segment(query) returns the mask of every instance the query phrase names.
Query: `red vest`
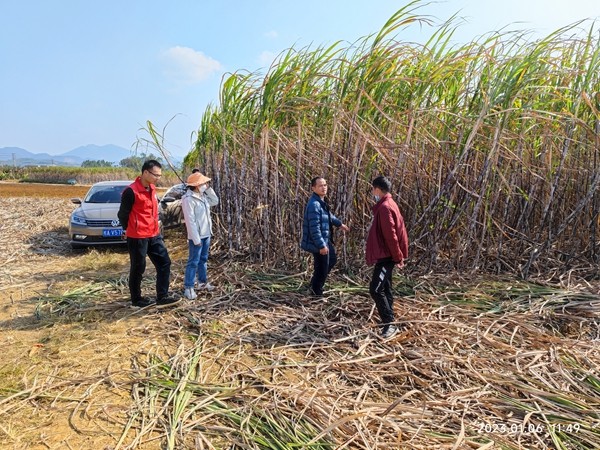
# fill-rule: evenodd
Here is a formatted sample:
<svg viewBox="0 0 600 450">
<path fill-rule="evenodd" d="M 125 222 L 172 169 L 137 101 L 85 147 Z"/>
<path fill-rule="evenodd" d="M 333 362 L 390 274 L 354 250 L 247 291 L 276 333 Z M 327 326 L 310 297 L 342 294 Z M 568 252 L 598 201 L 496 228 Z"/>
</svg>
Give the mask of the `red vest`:
<svg viewBox="0 0 600 450">
<path fill-rule="evenodd" d="M 142 185 L 140 177 L 137 177 L 135 181 L 129 186 L 133 191 L 135 197 L 133 205 L 130 213 L 126 232 L 128 237 L 141 239 L 154 237 L 159 234 L 158 211 L 158 204 L 156 194 L 155 186 L 151 183 L 148 190 Z"/>
</svg>

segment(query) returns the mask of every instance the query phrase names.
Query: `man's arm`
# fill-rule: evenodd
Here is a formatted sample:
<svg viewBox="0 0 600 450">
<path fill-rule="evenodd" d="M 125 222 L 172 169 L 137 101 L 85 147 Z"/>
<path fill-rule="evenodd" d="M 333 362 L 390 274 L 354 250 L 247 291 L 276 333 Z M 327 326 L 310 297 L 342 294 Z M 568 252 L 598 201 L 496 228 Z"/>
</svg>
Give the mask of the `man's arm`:
<svg viewBox="0 0 600 450">
<path fill-rule="evenodd" d="M 133 191 L 129 186 L 123 192 L 121 198 L 121 202 L 119 210 L 117 215 L 120 222 L 124 230 L 126 230 L 128 225 L 129 216 L 133 206 L 135 198 Z"/>
<path fill-rule="evenodd" d="M 381 228 L 384 240 L 385 243 L 395 263 L 400 263 L 403 261 L 404 257 L 403 253 L 400 247 L 400 239 L 396 231 L 394 214 L 390 208 L 382 209 L 381 222 Z"/>
<path fill-rule="evenodd" d="M 337 227 L 341 227 L 343 223 L 340 219 L 335 216 L 332 212 L 330 212 L 330 216 L 332 224 Z"/>
<path fill-rule="evenodd" d="M 402 253 L 404 259 L 408 258 L 408 235 L 402 214 L 400 213 L 398 220 L 399 235 L 398 236 L 400 249 Z"/>
</svg>

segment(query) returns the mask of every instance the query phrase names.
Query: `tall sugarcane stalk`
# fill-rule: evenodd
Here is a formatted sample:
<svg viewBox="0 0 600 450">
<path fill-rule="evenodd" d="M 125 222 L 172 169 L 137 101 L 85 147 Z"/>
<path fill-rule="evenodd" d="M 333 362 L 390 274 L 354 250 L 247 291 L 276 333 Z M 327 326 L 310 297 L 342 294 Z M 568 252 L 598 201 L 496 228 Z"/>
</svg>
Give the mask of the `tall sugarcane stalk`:
<svg viewBox="0 0 600 450">
<path fill-rule="evenodd" d="M 412 240 L 412 263 L 426 271 L 433 267 L 456 270 L 510 271 L 525 276 L 560 267 L 563 271 L 578 263 L 595 272 L 598 206 L 598 140 L 600 73 L 599 41 L 593 24 L 587 33 L 578 32 L 577 23 L 530 43 L 527 32 L 492 33 L 462 46 L 453 43 L 454 19 L 441 24 L 424 45 L 401 41 L 403 28 L 431 22 L 429 18 L 416 14 L 420 2 L 413 2 L 393 15 L 380 32 L 344 47 L 339 42 L 327 47 L 288 49 L 275 60 L 266 74 L 236 72 L 223 81 L 219 106 L 208 109 L 202 120 L 195 149 L 186 158 L 187 165 L 210 164 L 219 179 L 222 199 L 221 209 L 229 250 L 246 252 L 260 259 L 297 264 L 302 205 L 310 192 L 309 179 L 318 175 L 328 178 L 333 209 L 353 227 L 342 248 L 347 265 L 360 260 L 370 213 L 369 182 L 376 174 L 390 175 Z"/>
</svg>

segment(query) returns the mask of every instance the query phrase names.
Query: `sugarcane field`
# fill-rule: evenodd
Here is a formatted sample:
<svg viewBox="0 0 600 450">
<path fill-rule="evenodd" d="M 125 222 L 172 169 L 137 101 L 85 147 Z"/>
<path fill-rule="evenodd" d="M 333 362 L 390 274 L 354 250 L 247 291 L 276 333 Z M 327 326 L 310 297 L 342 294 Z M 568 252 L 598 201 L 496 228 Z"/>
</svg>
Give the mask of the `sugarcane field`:
<svg viewBox="0 0 600 450">
<path fill-rule="evenodd" d="M 167 162 L 142 171 L 141 179 L 155 180 L 159 197 L 180 181 L 215 196 L 207 268 L 210 284 L 195 292 L 186 274 L 193 241 L 183 223 L 161 229 L 171 262 L 168 289 L 182 300 L 160 309 L 162 273 L 149 259 L 140 286 L 149 303 L 137 304 L 129 285 L 134 264 L 120 232 L 112 245 L 82 245 L 70 218 L 94 183 L 134 179 L 140 172 L 13 168 L 0 169 L 0 349 L 0 449 L 157 449 L 384 449 L 575 450 L 600 448 L 600 42 L 596 28 L 564 27 L 539 40 L 527 40 L 525 32 L 508 31 L 483 37 L 461 46 L 449 45 L 454 23 L 441 25 L 426 44 L 405 43 L 396 35 L 401 28 L 428 24 L 411 3 L 397 12 L 380 30 L 358 42 L 290 49 L 276 58 L 265 73 L 233 72 L 222 79 L 218 103 L 205 110 L 195 141 L 180 170 L 172 169 L 163 131 L 148 120 L 144 142 Z M 375 271 L 367 258 L 381 191 L 397 204 L 406 228 L 408 252 L 402 258 L 377 259 L 390 264 L 393 334 L 374 300 Z M 319 250 L 306 250 L 302 243 L 310 198 L 325 199 L 337 260 L 319 292 L 314 289 Z"/>
</svg>

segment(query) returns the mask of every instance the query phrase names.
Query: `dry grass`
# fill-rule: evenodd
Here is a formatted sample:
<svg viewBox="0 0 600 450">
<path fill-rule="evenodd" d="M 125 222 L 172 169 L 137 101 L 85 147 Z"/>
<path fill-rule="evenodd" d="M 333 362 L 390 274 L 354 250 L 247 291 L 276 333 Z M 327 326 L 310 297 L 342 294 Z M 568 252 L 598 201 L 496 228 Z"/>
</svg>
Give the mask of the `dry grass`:
<svg viewBox="0 0 600 450">
<path fill-rule="evenodd" d="M 368 271 L 349 277 L 341 270 L 333 274 L 325 300 L 310 299 L 303 295 L 307 273 L 288 273 L 227 256 L 217 235 L 209 269 L 218 291 L 168 312 L 134 311 L 127 307 L 127 253 L 121 249 L 74 252 L 68 249 L 65 222 L 72 205 L 67 200 L 38 199 L 34 204 L 0 196 L 0 206 L 11 219 L 2 223 L 2 246 L 12 254 L 0 267 L 0 343 L 5 354 L 0 367 L 0 447 L 13 449 L 108 448 L 289 448 L 524 449 L 541 448 L 591 449 L 600 447 L 600 353 L 598 349 L 600 302 L 595 286 L 571 283 L 562 287 L 497 278 L 463 280 L 428 276 L 396 278 L 396 312 L 404 329 L 400 336 L 386 343 L 379 340 L 372 303 L 365 288 Z M 173 289 L 180 289 L 187 250 L 178 230 L 166 236 L 173 261 Z M 150 265 L 144 287 L 151 292 L 154 273 Z"/>
</svg>

